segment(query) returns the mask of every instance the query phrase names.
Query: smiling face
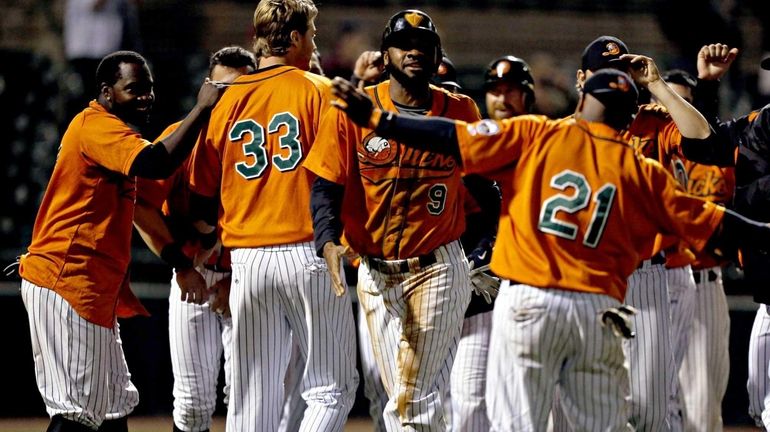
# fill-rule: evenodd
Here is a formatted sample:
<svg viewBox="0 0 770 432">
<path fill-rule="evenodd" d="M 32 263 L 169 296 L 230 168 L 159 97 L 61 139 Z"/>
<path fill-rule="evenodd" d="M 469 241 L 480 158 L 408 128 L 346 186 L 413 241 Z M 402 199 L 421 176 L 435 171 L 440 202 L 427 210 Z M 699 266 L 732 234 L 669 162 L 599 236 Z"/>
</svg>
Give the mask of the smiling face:
<svg viewBox="0 0 770 432">
<path fill-rule="evenodd" d="M 142 126 L 148 122 L 154 100 L 153 81 L 148 65 L 122 62 L 119 66 L 119 77 L 114 85 L 110 86 L 105 83 L 102 84 L 101 91 L 103 97 L 107 102 L 106 109 L 130 125 Z"/>
<path fill-rule="evenodd" d="M 494 120 L 500 120 L 528 113 L 526 103 L 526 93 L 517 85 L 509 82 L 501 81 L 489 87 L 485 97 L 488 116 Z"/>
<path fill-rule="evenodd" d="M 438 66 L 436 52 L 437 48 L 434 42 L 428 38 L 422 37 L 415 32 L 410 34 L 395 38 L 385 52 L 383 58 L 386 68 L 392 77 L 402 82 L 423 82 L 427 83 L 432 77 L 436 71 Z"/>
</svg>

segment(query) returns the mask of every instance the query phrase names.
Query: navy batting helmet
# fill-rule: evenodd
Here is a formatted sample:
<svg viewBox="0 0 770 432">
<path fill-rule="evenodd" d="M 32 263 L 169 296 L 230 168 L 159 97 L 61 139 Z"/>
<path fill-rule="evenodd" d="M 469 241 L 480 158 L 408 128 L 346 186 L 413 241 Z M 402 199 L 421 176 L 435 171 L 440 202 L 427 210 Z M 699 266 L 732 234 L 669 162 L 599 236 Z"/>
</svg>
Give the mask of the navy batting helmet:
<svg viewBox="0 0 770 432">
<path fill-rule="evenodd" d="M 437 65 L 440 61 L 441 57 L 441 42 L 435 26 L 431 18 L 425 12 L 414 9 L 409 9 L 398 12 L 390 18 L 383 32 L 381 46 L 381 50 L 384 51 L 389 47 L 393 47 L 400 38 L 408 37 L 416 34 L 423 40 L 428 40 L 434 43 L 436 47 Z"/>
<path fill-rule="evenodd" d="M 484 88 L 487 89 L 495 84 L 499 82 L 509 82 L 521 86 L 523 89 L 534 93 L 534 79 L 531 73 L 529 65 L 523 60 L 515 56 L 507 55 L 497 59 L 490 63 L 485 74 Z"/>
</svg>

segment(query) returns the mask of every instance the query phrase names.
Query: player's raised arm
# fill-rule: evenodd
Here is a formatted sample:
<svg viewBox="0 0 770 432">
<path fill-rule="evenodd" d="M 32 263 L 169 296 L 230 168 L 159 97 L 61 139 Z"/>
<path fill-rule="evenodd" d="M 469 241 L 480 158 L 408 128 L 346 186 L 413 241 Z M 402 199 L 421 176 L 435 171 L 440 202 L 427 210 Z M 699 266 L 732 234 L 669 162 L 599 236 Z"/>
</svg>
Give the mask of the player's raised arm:
<svg viewBox="0 0 770 432">
<path fill-rule="evenodd" d="M 629 62 L 629 72 L 636 83 L 646 87 L 659 103 L 667 108 L 683 137 L 699 139 L 704 139 L 712 135 L 712 130 L 703 115 L 674 91 L 661 77 L 656 64 L 651 58 L 643 55 L 626 54 L 621 56 L 620 60 Z"/>
<path fill-rule="evenodd" d="M 138 154 L 131 167 L 129 173 L 136 176 L 147 178 L 164 178 L 170 176 L 179 165 L 185 160 L 196 143 L 198 134 L 201 128 L 208 120 L 211 108 L 215 105 L 221 90 L 207 78 L 199 90 L 196 104 L 178 128 L 167 137 L 160 141 L 144 149 Z"/>
<path fill-rule="evenodd" d="M 458 122 L 440 117 L 413 118 L 402 116 L 375 108 L 371 100 L 366 94 L 359 90 L 350 82 L 340 77 L 335 77 L 332 82 L 332 94 L 338 97 L 342 102 L 338 101 L 332 102 L 336 107 L 343 110 L 358 126 L 373 128 L 380 135 L 400 141 L 408 142 L 411 147 L 422 148 L 431 151 L 456 156 L 459 160 L 459 150 L 455 128 Z"/>
</svg>

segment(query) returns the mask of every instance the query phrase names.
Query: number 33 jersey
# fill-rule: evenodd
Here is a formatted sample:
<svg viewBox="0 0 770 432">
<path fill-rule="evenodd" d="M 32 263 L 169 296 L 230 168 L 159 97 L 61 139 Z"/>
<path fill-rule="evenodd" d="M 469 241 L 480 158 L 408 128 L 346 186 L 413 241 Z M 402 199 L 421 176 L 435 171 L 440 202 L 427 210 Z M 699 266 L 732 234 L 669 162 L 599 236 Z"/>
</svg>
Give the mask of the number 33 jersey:
<svg viewBox="0 0 770 432">
<path fill-rule="evenodd" d="M 309 201 L 311 184 L 314 178 L 310 172 L 301 168 L 301 164 L 311 148 L 322 116 L 328 109 L 330 101 L 330 88 L 328 79 L 292 67 L 279 65 L 259 70 L 252 74 L 241 76 L 226 90 L 213 110 L 207 127 L 203 129 L 192 157 L 191 186 L 192 191 L 208 197 L 221 196 L 220 219 L 223 246 L 233 248 L 242 247 L 249 248 L 311 241 L 313 237 Z"/>
<path fill-rule="evenodd" d="M 356 252 L 362 255 L 393 259 L 402 259 L 422 255 L 459 238 L 465 228 L 463 204 L 466 192 L 461 180 L 461 166 L 454 157 L 412 148 L 396 141 L 382 138 L 371 130 L 357 126 L 341 111 L 335 110 L 322 123 L 317 141 L 304 166 L 326 180 L 345 186 L 342 211 L 345 239 Z M 479 111 L 472 99 L 431 86 L 432 102 L 426 116 L 439 116 L 471 122 L 480 119 Z M 390 111 L 399 111 L 390 97 L 390 80 L 365 89 L 377 107 Z"/>
<path fill-rule="evenodd" d="M 617 131 L 601 123 L 570 119 L 553 121 L 539 116 L 523 116 L 499 122 L 485 121 L 469 125 L 458 124 L 457 133 L 466 172 L 481 174 L 516 168 L 502 187 L 505 200 L 491 267 L 498 276 L 533 286 L 606 294 L 622 302 L 625 295 L 626 280 L 641 260 L 653 255 L 655 235 L 659 233 L 678 236 L 698 250 L 702 249 L 721 221 L 723 209 L 686 193 L 682 187 L 658 162 L 645 158 L 628 144 Z"/>
</svg>

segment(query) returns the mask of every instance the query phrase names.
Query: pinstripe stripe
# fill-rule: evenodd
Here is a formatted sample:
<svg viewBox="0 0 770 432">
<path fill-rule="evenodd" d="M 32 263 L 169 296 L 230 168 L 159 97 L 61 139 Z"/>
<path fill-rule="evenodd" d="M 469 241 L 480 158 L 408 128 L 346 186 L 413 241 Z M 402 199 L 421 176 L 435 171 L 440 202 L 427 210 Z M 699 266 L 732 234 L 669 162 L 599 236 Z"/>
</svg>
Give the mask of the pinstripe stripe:
<svg viewBox="0 0 770 432">
<path fill-rule="evenodd" d="M 307 361 L 303 373 L 302 396 L 307 404 L 300 431 L 341 431 L 354 400 L 358 380 L 355 368 L 355 338 L 351 304 L 348 295 L 339 298 L 334 295 L 324 261 L 316 257 L 311 243 L 250 249 L 237 249 L 232 251 L 233 280 L 231 298 L 234 337 L 232 376 L 233 383 L 227 421 L 227 430 L 248 431 L 271 431 L 277 429 L 281 419 L 284 396 L 283 384 L 294 340 Z"/>
<path fill-rule="evenodd" d="M 652 265 L 635 271 L 629 278 L 625 302 L 639 310 L 632 320 L 636 334 L 635 338 L 623 341 L 624 350 L 629 363 L 631 398 L 631 413 L 630 422 L 639 431 L 659 431 L 667 428 L 668 403 L 671 390 L 671 383 L 675 380 L 674 361 L 670 337 L 670 305 L 668 297 L 666 271 L 662 265 Z"/>
<path fill-rule="evenodd" d="M 768 312 L 769 305 L 760 304 L 752 328 L 749 345 L 749 357 L 747 389 L 749 397 L 749 413 L 759 427 L 770 429 L 770 376 L 768 372 L 770 361 L 770 316 Z"/>
<path fill-rule="evenodd" d="M 487 364 L 492 323 L 492 311 L 465 318 L 454 364 L 451 373 L 451 384 L 450 388 L 452 413 L 452 429 L 457 431 L 480 432 L 490 430 L 485 399 Z"/>
<path fill-rule="evenodd" d="M 366 314 L 360 301 L 358 305 L 359 310 L 357 319 L 358 345 L 361 362 L 364 386 L 364 395 L 369 401 L 369 414 L 372 419 L 375 432 L 383 432 L 386 430 L 383 417 L 383 413 L 388 400 L 388 396 L 383 384 L 381 374 L 377 365 L 376 360 L 372 346 L 372 342 L 366 320 Z"/>
<path fill-rule="evenodd" d="M 670 383 L 668 410 L 668 419 L 669 427 L 674 431 L 683 431 L 683 407 L 681 401 L 681 385 L 679 381 L 678 372 L 681 368 L 686 351 L 688 347 L 690 330 L 693 323 L 695 307 L 695 294 L 696 288 L 692 273 L 691 265 L 666 270 L 670 309 L 671 326 L 670 326 L 672 349 L 676 374 Z"/>
<path fill-rule="evenodd" d="M 587 431 L 612 430 L 628 430 L 628 377 L 620 341 L 609 329 L 602 327 L 597 317 L 600 310 L 618 305 L 617 301 L 608 296 L 552 289 L 543 289 L 522 285 L 511 285 L 505 281 L 498 296 L 493 314 L 487 385 L 488 415 L 494 431 L 543 431 L 547 429 L 555 393 L 559 392 L 560 408 L 568 423 L 574 430 Z"/>
<path fill-rule="evenodd" d="M 461 247 L 457 241 L 436 249 L 436 263 L 421 269 L 405 273 L 385 274 L 368 269 L 365 258 L 359 268 L 359 299 L 366 314 L 374 354 L 389 398 L 383 415 L 387 431 L 413 430 L 445 430 L 448 426 L 444 411 L 444 400 L 462 324 L 462 317 L 470 298 L 468 265 Z"/>
<path fill-rule="evenodd" d="M 690 341 L 679 373 L 685 410 L 684 430 L 693 432 L 722 430 L 721 405 L 727 386 L 729 375 L 729 354 L 728 347 L 730 327 L 729 310 L 723 288 L 720 267 L 715 267 L 710 269 L 694 270 L 701 273 L 701 281 L 695 292 L 694 319 L 690 331 Z M 708 271 L 716 272 L 718 276 L 715 281 L 708 281 Z"/>
<path fill-rule="evenodd" d="M 210 428 L 212 415 L 216 407 L 217 389 L 217 380 L 224 347 L 223 340 L 231 325 L 231 319 L 225 319 L 211 310 L 208 303 L 201 305 L 192 304 L 181 300 L 181 291 L 174 274 L 171 280 L 171 288 L 169 294 L 169 334 L 172 369 L 174 378 L 173 391 L 174 400 L 173 416 L 174 422 L 179 429 L 189 432 L 199 432 Z M 205 269 L 201 272 L 209 288 L 229 274 Z"/>
<path fill-rule="evenodd" d="M 110 420 L 128 415 L 138 403 L 138 392 L 131 382 L 124 356 L 117 321 L 113 329 L 98 326 L 81 318 L 64 299 L 53 291 L 22 280 L 21 293 L 28 315 L 37 383 L 49 416 L 59 415 L 96 429 L 104 420 Z"/>
</svg>

